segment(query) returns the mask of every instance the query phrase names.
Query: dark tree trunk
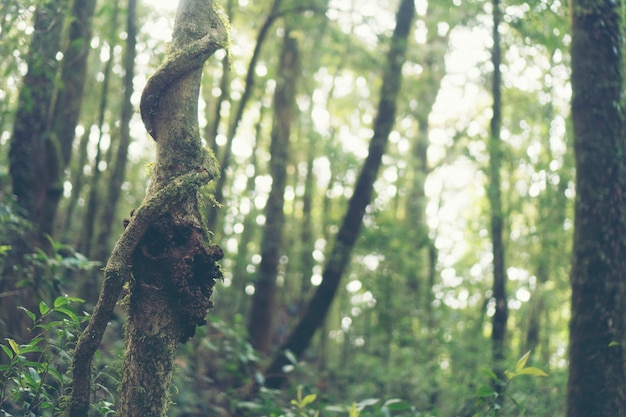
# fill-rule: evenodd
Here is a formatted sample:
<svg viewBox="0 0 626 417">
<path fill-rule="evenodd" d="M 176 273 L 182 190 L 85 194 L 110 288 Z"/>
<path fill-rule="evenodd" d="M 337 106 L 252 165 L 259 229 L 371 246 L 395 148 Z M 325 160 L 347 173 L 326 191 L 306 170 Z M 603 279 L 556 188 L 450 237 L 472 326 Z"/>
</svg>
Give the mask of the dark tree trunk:
<svg viewBox="0 0 626 417">
<path fill-rule="evenodd" d="M 112 234 L 115 214 L 120 197 L 121 190 L 125 175 L 128 156 L 128 149 L 131 140 L 129 127 L 133 112 L 133 106 L 131 102 L 131 97 L 133 93 L 134 63 L 136 52 L 136 38 L 137 34 L 136 23 L 136 14 L 137 0 L 128 0 L 127 19 L 126 30 L 127 34 L 126 47 L 124 58 L 124 89 L 120 122 L 120 138 L 114 164 L 108 184 L 107 202 L 103 208 L 100 230 L 94 255 L 95 259 L 102 260 L 106 258 L 110 238 Z"/>
<path fill-rule="evenodd" d="M 24 315 L 16 315 L 18 305 L 36 311 L 37 299 L 36 293 L 41 290 L 38 278 L 43 275 L 42 268 L 33 264 L 25 255 L 34 252 L 35 247 L 50 250 L 49 243 L 43 234 L 48 231 L 42 227 L 42 220 L 45 209 L 42 199 L 47 189 L 46 179 L 59 169 L 57 155 L 54 151 L 54 143 L 49 133 L 50 119 L 50 107 L 54 100 L 56 89 L 55 83 L 59 66 L 56 56 L 60 49 L 61 32 L 67 11 L 67 2 L 63 1 L 42 2 L 35 11 L 34 30 L 26 59 L 28 70 L 22 81 L 9 149 L 9 166 L 13 192 L 25 217 L 34 224 L 22 235 L 11 236 L 11 249 L 4 260 L 0 274 L 0 292 L 15 293 L 15 296 L 3 298 L 0 304 L 0 333 L 17 340 L 23 340 L 30 325 Z M 33 279 L 33 286 L 20 286 L 19 281 Z"/>
<path fill-rule="evenodd" d="M 314 168 L 314 160 L 316 156 L 315 148 L 316 140 L 311 138 L 309 143 L 307 163 L 307 170 L 304 185 L 304 194 L 302 198 L 302 222 L 300 235 L 301 249 L 300 255 L 301 259 L 300 269 L 301 277 L 300 296 L 299 305 L 302 306 L 307 299 L 311 288 L 311 278 L 315 264 L 315 260 L 313 256 L 314 247 L 312 218 L 313 214 L 313 196 L 315 188 L 313 166 Z"/>
<path fill-rule="evenodd" d="M 626 297 L 624 272 L 626 268 L 626 145 L 623 105 L 623 19 L 621 2 L 610 0 L 573 0 L 571 4 L 572 18 L 571 60 L 572 64 L 572 114 L 576 168 L 575 226 L 571 275 L 572 307 L 570 326 L 569 370 L 567 417 L 605 417 L 626 415 L 626 380 L 624 356 Z"/>
<path fill-rule="evenodd" d="M 341 277 L 347 266 L 352 249 L 359 234 L 366 208 L 371 200 L 373 188 L 394 122 L 396 110 L 396 101 L 400 87 L 402 66 L 405 60 L 408 39 L 415 12 L 414 0 L 402 0 L 396 16 L 397 22 L 392 38 L 383 79 L 377 116 L 374 125 L 374 133 L 369 146 L 369 152 L 358 178 L 335 242 L 323 272 L 323 280 L 314 293 L 301 318 L 265 372 L 267 387 L 278 388 L 286 381 L 287 377 L 283 370 L 283 365 L 290 364 L 285 354 L 286 350 L 291 351 L 296 357 L 300 357 L 309 345 L 314 334 L 322 324 L 338 289 Z"/>
<path fill-rule="evenodd" d="M 506 277 L 503 236 L 504 230 L 504 217 L 502 204 L 500 170 L 502 157 L 501 140 L 501 73 L 500 69 L 501 55 L 499 27 L 501 16 L 499 0 L 493 0 L 493 47 L 492 52 L 493 76 L 492 82 L 493 112 L 490 128 L 490 136 L 488 142 L 488 147 L 490 159 L 489 164 L 489 182 L 487 191 L 490 207 L 491 234 L 493 258 L 493 298 L 495 302 L 495 311 L 492 321 L 492 358 L 494 370 L 500 381 L 496 382 L 494 387 L 498 393 L 501 389 L 504 378 L 503 362 L 505 358 L 505 343 L 508 312 L 506 293 Z"/>
<path fill-rule="evenodd" d="M 44 222 L 46 209 L 45 202 L 49 187 L 48 179 L 59 175 L 60 168 L 59 153 L 50 132 L 51 112 L 56 90 L 55 81 L 59 66 L 56 56 L 60 50 L 61 34 L 66 12 L 67 1 L 48 1 L 36 8 L 35 15 L 34 31 L 26 61 L 29 66 L 21 87 L 10 146 L 9 157 L 13 192 L 16 196 L 18 203 L 26 212 L 29 219 L 40 226 L 43 232 L 50 233 L 52 228 Z"/>
<path fill-rule="evenodd" d="M 57 160 L 57 168 L 46 179 L 46 191 L 40 197 L 44 208 L 40 221 L 41 227 L 46 233 L 53 234 L 54 230 L 54 223 L 59 202 L 63 192 L 64 171 L 69 165 L 76 128 L 81 108 L 87 68 L 87 60 L 90 49 L 92 26 L 92 19 L 95 9 L 96 0 L 83 0 L 73 2 L 69 32 L 68 47 L 64 54 L 62 65 L 60 82 L 62 86 L 59 90 L 55 103 L 50 135 L 54 146 L 53 150 Z"/>
<path fill-rule="evenodd" d="M 269 353 L 273 326 L 273 313 L 275 309 L 276 287 L 279 259 L 283 250 L 284 196 L 287 178 L 287 167 L 291 126 L 293 122 L 295 108 L 296 86 L 300 75 L 298 46 L 296 38 L 291 37 L 289 30 L 285 30 L 274 98 L 274 114 L 270 148 L 271 159 L 270 166 L 272 185 L 265 209 L 266 221 L 261 246 L 261 260 L 255 285 L 255 290 L 249 315 L 248 332 L 252 345 L 262 353 Z"/>
</svg>

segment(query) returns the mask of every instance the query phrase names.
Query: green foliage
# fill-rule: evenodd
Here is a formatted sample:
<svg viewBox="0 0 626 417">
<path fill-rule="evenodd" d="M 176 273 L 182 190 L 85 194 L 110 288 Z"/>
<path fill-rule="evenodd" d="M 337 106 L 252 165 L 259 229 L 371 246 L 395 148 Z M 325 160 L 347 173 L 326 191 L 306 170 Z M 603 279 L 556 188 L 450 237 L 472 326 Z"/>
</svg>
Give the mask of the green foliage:
<svg viewBox="0 0 626 417">
<path fill-rule="evenodd" d="M 5 356 L 0 367 L 0 407 L 2 416 L 20 415 L 29 416 L 50 416 L 59 415 L 63 406 L 63 399 L 71 379 L 68 373 L 70 366 L 72 350 L 81 332 L 81 325 L 88 320 L 88 316 L 80 316 L 70 308 L 70 303 L 83 303 L 81 298 L 62 296 L 55 299 L 51 306 L 42 300 L 39 304 L 37 313 L 21 307 L 32 323 L 29 333 L 29 339 L 24 345 L 8 337 L 0 346 Z"/>
<path fill-rule="evenodd" d="M 483 385 L 478 388 L 474 394 L 480 411 L 474 414 L 474 417 L 498 417 L 502 411 L 502 402 L 501 398 L 503 396 L 512 402 L 521 415 L 524 415 L 525 410 L 524 403 L 517 401 L 516 397 L 508 393 L 511 381 L 520 376 L 526 375 L 540 377 L 548 377 L 547 373 L 539 368 L 535 367 L 527 367 L 526 365 L 531 353 L 530 350 L 519 359 L 513 371 L 509 370 L 504 370 L 505 381 L 503 381 L 491 370 L 485 370 L 485 374 L 490 378 L 491 385 Z"/>
</svg>

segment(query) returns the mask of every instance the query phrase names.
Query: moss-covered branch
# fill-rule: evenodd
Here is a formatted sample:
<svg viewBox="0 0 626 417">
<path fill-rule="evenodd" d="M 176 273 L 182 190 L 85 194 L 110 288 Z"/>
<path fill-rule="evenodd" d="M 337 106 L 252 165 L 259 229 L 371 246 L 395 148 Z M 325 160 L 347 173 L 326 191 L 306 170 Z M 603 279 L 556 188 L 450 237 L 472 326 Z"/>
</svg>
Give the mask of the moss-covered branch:
<svg viewBox="0 0 626 417">
<path fill-rule="evenodd" d="M 131 257 L 140 240 L 151 223 L 187 197 L 196 193 L 199 188 L 213 179 L 207 168 L 199 168 L 177 178 L 166 187 L 153 195 L 147 197 L 137 210 L 115 246 L 105 268 L 105 278 L 98 302 L 88 325 L 80 338 L 75 351 L 73 365 L 73 388 L 69 412 L 70 417 L 86 416 L 89 406 L 89 397 L 91 389 L 91 363 L 122 290 L 124 283 L 129 281 L 131 276 Z"/>
</svg>

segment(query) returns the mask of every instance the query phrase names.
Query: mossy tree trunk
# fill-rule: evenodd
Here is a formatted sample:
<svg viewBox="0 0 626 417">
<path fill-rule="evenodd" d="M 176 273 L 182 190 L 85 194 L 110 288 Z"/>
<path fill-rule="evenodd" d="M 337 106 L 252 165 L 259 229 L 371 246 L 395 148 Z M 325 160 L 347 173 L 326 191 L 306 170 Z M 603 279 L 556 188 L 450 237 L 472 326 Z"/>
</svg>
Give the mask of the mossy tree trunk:
<svg viewBox="0 0 626 417">
<path fill-rule="evenodd" d="M 53 234 L 58 205 L 63 193 L 63 183 L 65 179 L 65 171 L 69 165 L 71 157 L 76 128 L 81 110 L 92 34 L 92 20 L 95 10 L 96 0 L 73 1 L 70 20 L 68 45 L 64 53 L 61 70 L 60 83 L 61 87 L 54 103 L 51 127 L 49 134 L 51 146 L 48 158 L 55 158 L 55 170 L 50 170 L 46 179 L 45 192 L 39 196 L 42 207 L 41 217 L 38 222 L 44 232 Z"/>
<path fill-rule="evenodd" d="M 59 67 L 56 56 L 61 49 L 61 34 L 67 8 L 67 1 L 47 1 L 38 6 L 35 12 L 34 23 L 34 31 L 26 59 L 28 70 L 22 82 L 10 145 L 9 158 L 13 192 L 18 200 L 18 204 L 26 211 L 27 217 L 35 223 L 39 223 L 43 210 L 41 196 L 46 194 L 45 180 L 49 177 L 49 171 L 56 171 L 54 155 L 50 153 L 51 148 L 49 134 L 51 120 L 49 112 L 55 95 L 55 81 Z"/>
<path fill-rule="evenodd" d="M 125 282 L 129 282 L 129 320 L 119 408 L 119 414 L 124 417 L 165 417 L 169 402 L 168 395 L 177 345 L 195 335 L 196 326 L 204 324 L 215 279 L 221 278 L 221 271 L 215 262 L 223 256 L 220 247 L 209 245 L 208 232 L 199 213 L 198 188 L 217 176 L 219 169 L 212 153 L 202 148 L 198 120 L 198 98 L 204 61 L 226 43 L 226 28 L 214 9 L 212 0 L 181 0 L 176 17 L 172 42 L 165 61 L 148 81 L 141 100 L 141 113 L 146 128 L 157 144 L 157 158 L 147 195 L 126 226 L 107 263 L 104 286 L 90 322 L 80 339 L 75 352 L 73 367 L 74 377 L 70 417 L 86 416 L 89 404 L 91 361 Z"/>
<path fill-rule="evenodd" d="M 572 113 L 576 175 L 575 225 L 571 277 L 572 295 L 570 333 L 567 417 L 602 417 L 626 415 L 626 374 L 624 357 L 626 297 L 624 272 L 626 268 L 626 145 L 623 104 L 623 18 L 621 1 L 605 0 L 573 0 L 571 4 L 572 22 L 571 60 L 572 64 Z"/>
</svg>

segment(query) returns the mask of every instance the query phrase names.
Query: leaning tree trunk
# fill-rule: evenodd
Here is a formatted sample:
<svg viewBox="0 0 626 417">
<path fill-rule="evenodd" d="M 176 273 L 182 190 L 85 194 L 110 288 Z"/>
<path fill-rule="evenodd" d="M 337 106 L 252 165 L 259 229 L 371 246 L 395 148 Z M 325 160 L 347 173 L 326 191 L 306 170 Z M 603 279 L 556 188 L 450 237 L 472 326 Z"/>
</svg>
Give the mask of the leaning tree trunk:
<svg viewBox="0 0 626 417">
<path fill-rule="evenodd" d="M 257 63 L 260 58 L 261 49 L 266 39 L 270 29 L 278 16 L 277 12 L 281 4 L 282 0 L 273 0 L 270 12 L 261 26 L 258 33 L 254 50 L 247 68 L 244 91 L 229 124 L 224 152 L 220 155 L 221 161 L 221 167 L 220 176 L 217 180 L 215 191 L 215 199 L 218 203 L 222 201 L 227 178 L 226 172 L 230 164 L 230 160 L 232 153 L 232 145 L 243 115 L 246 106 L 251 97 L 254 90 L 255 80 L 255 72 Z M 218 220 L 219 214 L 217 208 L 209 212 L 207 223 L 209 228 L 218 231 Z"/>
<path fill-rule="evenodd" d="M 290 363 L 284 352 L 290 351 L 297 357 L 301 356 L 308 346 L 317 329 L 321 326 L 338 289 L 341 277 L 347 266 L 351 252 L 358 237 L 366 207 L 370 202 L 374 185 L 394 122 L 396 110 L 396 100 L 400 88 L 402 67 L 405 60 L 408 39 L 415 12 L 414 0 L 402 0 L 396 16 L 397 22 L 391 41 L 381 91 L 379 107 L 374 126 L 374 133 L 369 146 L 369 152 L 358 178 L 335 242 L 322 275 L 323 280 L 316 290 L 299 321 L 279 350 L 265 373 L 267 387 L 278 388 L 288 379 L 282 367 Z"/>
<path fill-rule="evenodd" d="M 117 243 L 105 268 L 105 283 L 91 320 L 80 339 L 75 352 L 73 367 L 73 388 L 69 415 L 73 417 L 86 416 L 89 405 L 91 361 L 125 282 L 129 282 L 129 317 L 125 358 L 120 396 L 119 415 L 126 417 L 140 417 L 165 416 L 169 402 L 168 395 L 177 345 L 193 336 L 197 325 L 204 325 L 214 281 L 222 276 L 215 262 L 223 256 L 220 247 L 208 245 L 208 232 L 203 225 L 198 206 L 198 188 L 216 177 L 219 170 L 213 154 L 201 147 L 198 120 L 198 104 L 200 81 L 204 61 L 227 42 L 224 24 L 213 8 L 213 0 L 181 0 L 175 22 L 173 38 L 168 55 L 163 64 L 148 81 L 141 100 L 142 117 L 148 131 L 157 143 L 157 159 L 148 193 L 141 205 L 135 212 Z"/>
<path fill-rule="evenodd" d="M 626 372 L 624 358 L 626 299 L 625 281 L 626 259 L 626 144 L 623 90 L 623 18 L 621 1 L 607 0 L 573 0 L 571 5 L 572 17 L 571 61 L 572 65 L 572 113 L 576 174 L 575 224 L 571 277 L 572 295 L 570 333 L 567 417 L 605 417 L 626 415 Z"/>
</svg>

